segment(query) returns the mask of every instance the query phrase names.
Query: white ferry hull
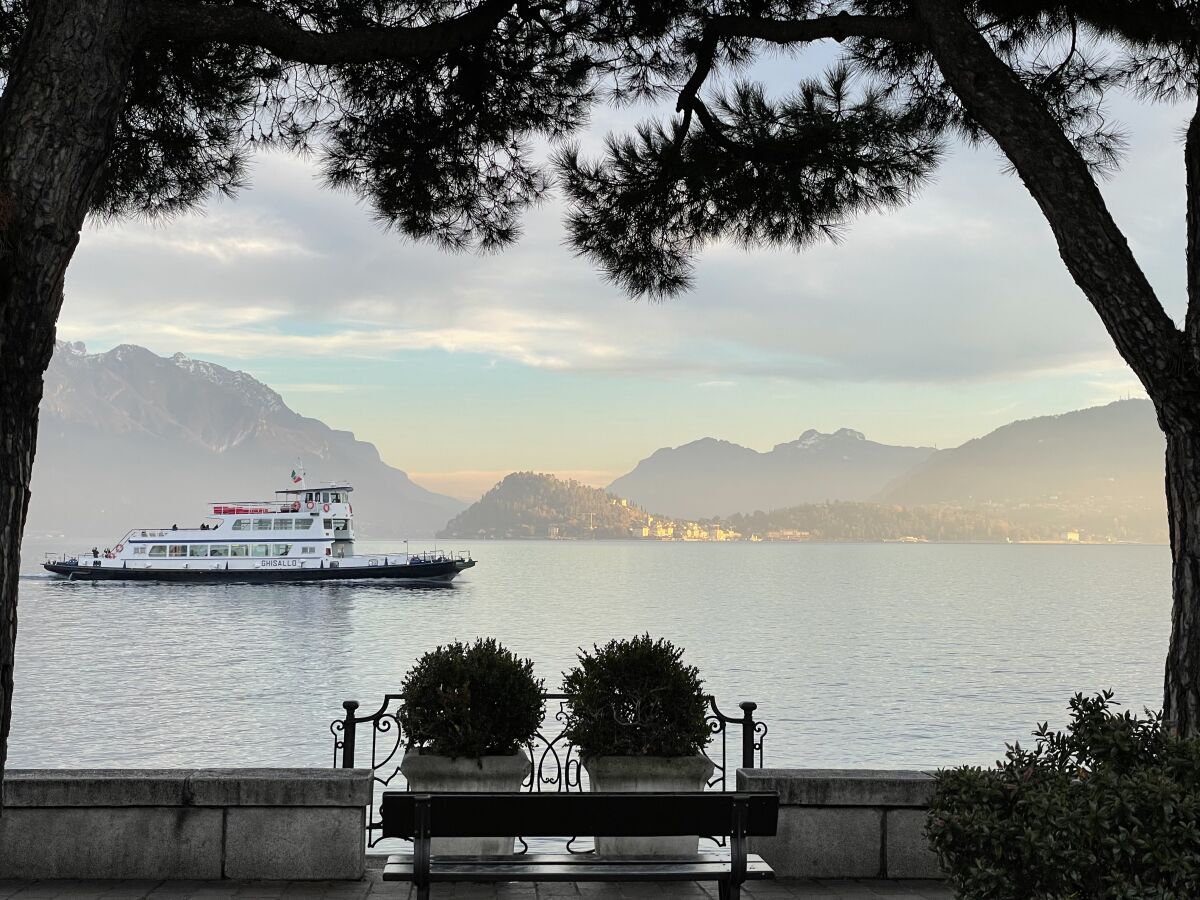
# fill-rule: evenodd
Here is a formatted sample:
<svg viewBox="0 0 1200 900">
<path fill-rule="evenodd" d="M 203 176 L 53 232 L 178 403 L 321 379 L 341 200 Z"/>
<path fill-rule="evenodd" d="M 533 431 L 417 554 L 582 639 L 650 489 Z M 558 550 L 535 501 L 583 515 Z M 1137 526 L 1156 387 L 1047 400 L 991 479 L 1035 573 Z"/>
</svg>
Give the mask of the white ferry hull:
<svg viewBox="0 0 1200 900">
<path fill-rule="evenodd" d="M 183 568 L 154 567 L 130 565 L 119 560 L 96 560 L 84 558 L 77 560 L 58 560 L 45 563 L 44 568 L 49 572 L 74 581 L 130 581 L 240 583 L 284 583 L 382 579 L 412 583 L 448 583 L 464 570 L 475 566 L 475 560 L 457 558 L 437 561 L 396 564 L 319 566 L 319 561 L 306 561 L 309 565 L 290 567 L 274 565 L 254 567 L 231 566 L 227 568 L 211 566 Z"/>
</svg>

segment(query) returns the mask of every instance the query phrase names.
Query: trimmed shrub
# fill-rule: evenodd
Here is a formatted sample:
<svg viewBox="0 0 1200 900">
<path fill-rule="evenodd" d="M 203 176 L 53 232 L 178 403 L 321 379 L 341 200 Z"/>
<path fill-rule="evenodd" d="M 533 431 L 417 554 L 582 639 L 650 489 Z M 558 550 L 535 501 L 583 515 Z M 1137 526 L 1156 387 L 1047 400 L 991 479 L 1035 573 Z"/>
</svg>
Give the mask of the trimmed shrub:
<svg viewBox="0 0 1200 900">
<path fill-rule="evenodd" d="M 408 748 L 418 747 L 450 757 L 480 758 L 485 755 L 508 755 L 528 744 L 542 723 L 544 681 L 534 677 L 532 660 L 520 659 L 491 638 L 482 638 L 469 645 L 458 642 L 427 652 L 405 675 L 400 692 L 402 703 L 397 716 Z"/>
<path fill-rule="evenodd" d="M 627 640 L 612 640 L 602 647 L 593 645 L 593 653 L 580 649 L 578 666 L 564 674 L 563 689 L 570 701 L 563 735 L 580 749 L 582 756 L 687 756 L 699 753 L 712 737 L 706 720 L 707 702 L 698 670 L 681 662 L 683 651 L 664 639 L 654 640 L 647 634 Z"/>
<path fill-rule="evenodd" d="M 995 769 L 964 767 L 939 772 L 926 832 L 961 900 L 1169 900 L 1200 897 L 1200 741 L 1174 737 L 1159 713 L 1147 710 L 1145 719 L 1115 710 L 1112 691 L 1089 697 L 1077 694 L 1070 703 L 1072 721 L 1066 732 L 1050 732 L 1044 723 L 1037 728 L 1032 752 L 1012 744 Z"/>
</svg>

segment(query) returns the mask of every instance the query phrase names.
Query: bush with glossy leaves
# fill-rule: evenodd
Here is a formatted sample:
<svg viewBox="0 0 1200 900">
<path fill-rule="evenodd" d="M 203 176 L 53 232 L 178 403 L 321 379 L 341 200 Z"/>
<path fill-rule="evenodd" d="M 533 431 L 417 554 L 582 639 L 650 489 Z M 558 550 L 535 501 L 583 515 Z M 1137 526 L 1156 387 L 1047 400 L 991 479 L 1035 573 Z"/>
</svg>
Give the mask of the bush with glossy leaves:
<svg viewBox="0 0 1200 900">
<path fill-rule="evenodd" d="M 939 772 L 926 832 L 961 900 L 1140 900 L 1200 897 L 1200 741 L 1175 737 L 1160 714 L 1148 711 L 1145 719 L 1115 710 L 1111 691 L 1090 697 L 1076 695 L 1070 703 L 1072 720 L 1066 732 L 1050 732 L 1045 724 L 1038 727 L 1033 751 L 1012 744 L 994 769 L 963 767 Z"/>
</svg>

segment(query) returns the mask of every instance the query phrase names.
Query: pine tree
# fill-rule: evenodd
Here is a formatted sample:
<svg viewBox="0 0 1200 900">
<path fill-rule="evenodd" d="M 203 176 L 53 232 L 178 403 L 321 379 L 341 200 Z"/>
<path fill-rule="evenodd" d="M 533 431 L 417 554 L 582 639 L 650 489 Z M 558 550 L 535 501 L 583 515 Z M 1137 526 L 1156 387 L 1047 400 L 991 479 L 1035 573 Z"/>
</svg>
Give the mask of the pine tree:
<svg viewBox="0 0 1200 900">
<path fill-rule="evenodd" d="M 1200 734 L 1200 108 L 1191 116 L 1183 156 L 1187 179 L 1187 315 L 1181 328 L 1164 309 L 1099 193 L 1095 174 L 1118 163 L 1122 142 L 1102 113 L 1106 93 L 1122 88 L 1149 102 L 1190 98 L 1195 108 L 1200 57 L 1200 4 L 1195 0 L 736 0 L 731 3 L 646 4 L 626 27 L 640 31 L 618 86 L 629 94 L 672 97 L 677 115 L 666 125 L 645 125 L 632 136 L 610 138 L 604 158 L 591 162 L 570 148 L 559 155 L 571 208 L 568 227 L 574 245 L 631 294 L 674 295 L 690 285 L 696 255 L 712 240 L 797 247 L 832 236 L 857 212 L 904 204 L 935 171 L 944 143 L 957 138 L 995 142 L 1051 225 L 1061 258 L 1153 402 L 1166 438 L 1166 482 L 1173 561 L 1173 625 L 1165 676 L 1164 713 L 1183 734 Z M 757 54 L 780 47 L 796 52 L 815 40 L 842 41 L 841 62 L 823 80 L 801 80 L 792 95 L 771 100 L 761 86 L 737 81 L 737 71 Z M 733 85 L 725 90 L 710 86 L 720 76 Z"/>
</svg>

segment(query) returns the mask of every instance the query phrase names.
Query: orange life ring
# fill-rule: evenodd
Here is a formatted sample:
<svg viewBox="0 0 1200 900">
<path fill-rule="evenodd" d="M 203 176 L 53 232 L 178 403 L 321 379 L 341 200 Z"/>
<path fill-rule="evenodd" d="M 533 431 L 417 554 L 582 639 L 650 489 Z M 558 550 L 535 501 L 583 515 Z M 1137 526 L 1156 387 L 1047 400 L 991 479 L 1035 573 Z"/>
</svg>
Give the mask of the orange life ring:
<svg viewBox="0 0 1200 900">
<path fill-rule="evenodd" d="M 323 511 L 325 512 L 329 512 L 330 510 L 330 504 L 326 503 L 323 506 Z"/>
<path fill-rule="evenodd" d="M 114 549 L 114 552 L 119 553 L 123 550 L 123 544 L 117 544 Z"/>
<path fill-rule="evenodd" d="M 307 501 L 306 505 L 309 510 L 313 509 L 315 505 L 316 504 L 312 501 Z"/>
<path fill-rule="evenodd" d="M 291 508 L 293 512 L 298 512 L 300 509 L 300 505 L 299 501 L 294 501 Z"/>
</svg>

